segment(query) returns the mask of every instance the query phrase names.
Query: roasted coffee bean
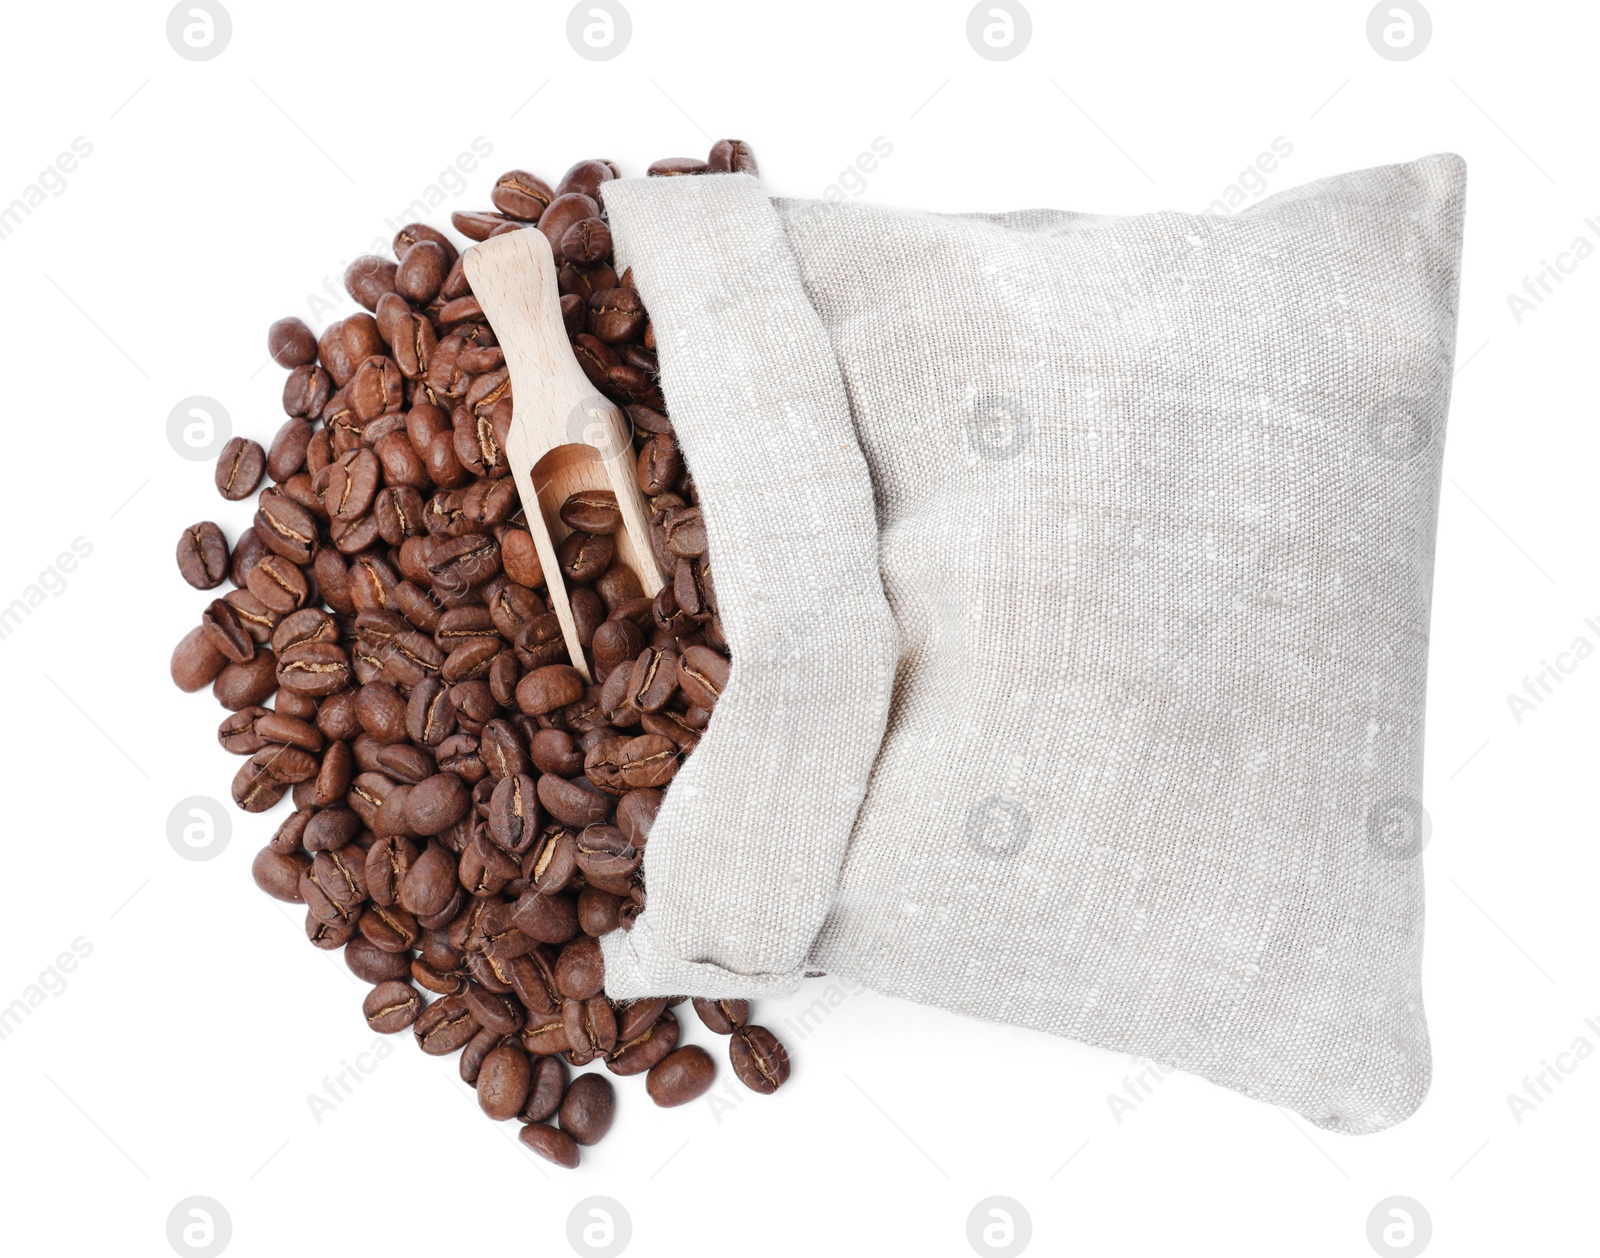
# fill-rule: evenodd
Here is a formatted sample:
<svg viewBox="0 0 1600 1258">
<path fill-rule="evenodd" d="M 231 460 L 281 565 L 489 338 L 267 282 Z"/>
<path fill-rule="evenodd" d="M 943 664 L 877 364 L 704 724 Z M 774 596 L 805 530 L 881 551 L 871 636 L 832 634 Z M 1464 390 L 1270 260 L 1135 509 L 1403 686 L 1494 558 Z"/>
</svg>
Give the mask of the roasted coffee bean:
<svg viewBox="0 0 1600 1258">
<path fill-rule="evenodd" d="M 443 909 L 457 889 L 457 861 L 445 848 L 431 845 L 410 865 L 399 888 L 399 903 L 409 912 L 421 918 L 438 912 Z M 410 797 L 415 800 L 415 789 Z M 445 775 L 458 782 L 452 775 Z"/>
<path fill-rule="evenodd" d="M 538 218 L 537 228 L 550 240 L 553 255 L 558 264 L 567 261 L 561 250 L 561 242 L 570 228 L 581 220 L 599 216 L 599 205 L 593 198 L 582 193 L 567 193 L 551 200 Z"/>
<path fill-rule="evenodd" d="M 249 661 L 238 663 L 228 662 L 217 674 L 213 683 L 213 695 L 222 706 L 231 710 L 238 710 L 263 703 L 277 689 L 276 668 L 276 656 L 269 650 L 259 650 Z"/>
<path fill-rule="evenodd" d="M 532 1059 L 531 1080 L 527 1098 L 518 1117 L 526 1123 L 541 1123 L 554 1116 L 558 1111 L 567 1088 L 567 1069 L 560 1057 L 549 1056 Z"/>
<path fill-rule="evenodd" d="M 375 984 L 406 978 L 410 973 L 410 964 L 407 954 L 398 954 L 385 951 L 376 947 L 358 933 L 344 948 L 345 961 L 352 973 L 362 980 Z"/>
<path fill-rule="evenodd" d="M 627 741 L 619 751 L 620 774 L 627 789 L 646 789 L 664 787 L 676 773 L 679 762 L 677 745 L 669 738 L 653 733 L 646 733 Z"/>
<path fill-rule="evenodd" d="M 616 1102 L 614 1087 L 605 1076 L 594 1073 L 584 1073 L 574 1080 L 560 1106 L 559 1113 L 560 1128 L 582 1146 L 595 1144 L 610 1130 L 615 1116 Z"/>
<path fill-rule="evenodd" d="M 310 587 L 303 573 L 293 562 L 275 553 L 267 553 L 250 571 L 245 582 L 249 591 L 271 610 L 281 615 L 286 615 L 304 605 L 310 593 Z"/>
<path fill-rule="evenodd" d="M 542 715 L 564 707 L 581 699 L 584 693 L 585 685 L 582 675 L 569 665 L 552 664 L 534 669 L 524 676 L 517 687 L 516 698 L 519 709 L 529 715 Z"/>
<path fill-rule="evenodd" d="M 490 1118 L 501 1121 L 517 1117 L 526 1104 L 533 1080 L 533 1069 L 526 1053 L 518 1045 L 506 1043 L 496 1048 L 484 1059 L 477 1076 L 477 1095 L 480 1106 Z"/>
<path fill-rule="evenodd" d="M 554 199 L 555 193 L 543 180 L 525 171 L 514 170 L 499 176 L 491 192 L 491 199 L 499 211 L 511 218 L 532 223 L 538 221 L 541 215 Z"/>
<path fill-rule="evenodd" d="M 418 992 L 408 983 L 391 980 L 377 985 L 363 1002 L 363 1011 L 370 1029 L 385 1034 L 392 1034 L 412 1025 L 422 1011 L 422 1001 Z"/>
<path fill-rule="evenodd" d="M 750 146 L 742 140 L 723 139 L 715 142 L 706 163 L 708 171 L 714 173 L 735 172 L 755 175 L 759 174 L 754 153 Z"/>
<path fill-rule="evenodd" d="M 211 589 L 218 585 L 229 573 L 230 557 L 227 543 L 219 527 L 209 520 L 187 527 L 180 537 L 177 549 L 177 562 L 180 572 L 188 583 L 198 589 Z"/>
<path fill-rule="evenodd" d="M 601 993 L 604 982 L 604 965 L 598 943 L 588 936 L 581 936 L 566 944 L 558 958 L 554 971 L 558 990 L 569 999 L 586 1000 Z"/>
<path fill-rule="evenodd" d="M 258 442 L 235 436 L 227 442 L 218 458 L 215 471 L 215 484 L 222 497 L 231 501 L 243 500 L 257 489 L 265 470 L 265 452 Z"/>
<path fill-rule="evenodd" d="M 465 1046 L 480 1029 L 464 999 L 459 996 L 447 996 L 427 1007 L 414 1023 L 413 1029 L 419 1046 L 424 1053 L 437 1056 L 446 1055 Z"/>
<path fill-rule="evenodd" d="M 678 684 L 685 698 L 697 706 L 709 709 L 713 707 L 726 685 L 731 671 L 730 662 L 726 657 L 703 646 L 691 646 L 684 651 L 678 666 Z"/>
<path fill-rule="evenodd" d="M 252 876 L 257 885 L 271 897 L 286 902 L 301 903 L 300 880 L 304 871 L 309 868 L 311 857 L 303 853 L 282 854 L 269 846 L 261 849 L 252 863 Z"/>
<path fill-rule="evenodd" d="M 715 1064 L 706 1050 L 696 1045 L 685 1045 L 670 1053 L 649 1070 L 646 1081 L 647 1090 L 652 1100 L 659 1106 L 672 1107 L 685 1104 L 704 1094 L 711 1086 L 715 1073 Z"/>
<path fill-rule="evenodd" d="M 437 835 L 466 816 L 471 808 L 471 795 L 461 778 L 452 773 L 440 773 L 411 788 L 406 811 L 407 820 L 419 835 Z"/>
<path fill-rule="evenodd" d="M 231 662 L 244 664 L 254 657 L 257 642 L 234 606 L 223 599 L 216 599 L 202 612 L 201 627 L 212 646 Z"/>
<path fill-rule="evenodd" d="M 677 556 L 695 558 L 705 554 L 708 548 L 702 513 L 697 506 L 670 511 L 663 524 L 668 548 Z"/>
<path fill-rule="evenodd" d="M 396 263 L 376 256 L 369 255 L 358 258 L 349 264 L 344 274 L 344 284 L 351 297 L 369 310 L 375 309 L 381 296 L 385 293 L 395 291 Z"/>
<path fill-rule="evenodd" d="M 606 1066 L 614 1074 L 626 1076 L 647 1072 L 672 1053 L 677 1046 L 681 1026 L 673 1013 L 664 1011 L 641 1029 L 629 1027 L 626 1034 L 619 1023 L 618 1042 L 607 1058 Z"/>
<path fill-rule="evenodd" d="M 332 642 L 306 642 L 292 646 L 278 657 L 277 679 L 280 685 L 298 693 L 318 697 L 330 695 L 346 688 L 351 679 L 351 668 L 343 648 Z"/>
<path fill-rule="evenodd" d="M 736 1028 L 742 1027 L 748 1022 L 749 1004 L 744 1000 L 723 998 L 717 999 L 694 997 L 693 1006 L 702 1023 L 715 1033 L 725 1035 L 732 1034 Z"/>
<path fill-rule="evenodd" d="M 580 832 L 575 841 L 577 860 L 580 868 L 591 881 L 627 879 L 640 865 L 642 853 L 629 842 L 620 829 L 609 825 L 590 825 Z"/>
<path fill-rule="evenodd" d="M 559 511 L 561 520 L 575 531 L 598 535 L 613 535 L 621 529 L 622 519 L 615 495 L 612 491 L 588 490 L 569 495 Z"/>
<path fill-rule="evenodd" d="M 619 927 L 621 902 L 621 897 L 592 886 L 584 886 L 577 896 L 577 914 L 579 928 L 587 935 L 598 938 Z"/>
<path fill-rule="evenodd" d="M 665 706 L 673 696 L 677 686 L 679 656 L 675 652 L 650 646 L 640 654 L 633 665 L 627 695 L 629 702 L 641 712 L 654 712 Z"/>
<path fill-rule="evenodd" d="M 610 564 L 615 552 L 615 543 L 610 535 L 575 532 L 568 535 L 556 549 L 561 573 L 568 582 L 588 582 L 599 576 Z"/>
<path fill-rule="evenodd" d="M 414 687 L 406 709 L 406 732 L 413 741 L 427 747 L 436 747 L 456 729 L 456 713 L 445 683 L 436 677 L 425 678 Z"/>
<path fill-rule="evenodd" d="M 766 1028 L 756 1025 L 740 1025 L 733 1030 L 729 1047 L 734 1073 L 745 1086 L 758 1093 L 769 1094 L 776 1091 L 789 1077 L 791 1068 L 787 1052 L 781 1042 Z"/>
<path fill-rule="evenodd" d="M 273 481 L 281 484 L 305 467 L 306 453 L 312 434 L 311 426 L 305 418 L 291 417 L 280 427 L 267 453 L 266 470 Z"/>
<path fill-rule="evenodd" d="M 268 548 L 298 566 L 311 563 L 318 539 L 317 521 L 304 508 L 288 497 L 264 497 L 254 519 L 252 527 Z"/>
<path fill-rule="evenodd" d="M 320 365 L 302 365 L 294 369 L 286 379 L 282 393 L 282 407 L 291 418 L 319 417 L 332 398 L 334 387 L 330 374 Z"/>
<path fill-rule="evenodd" d="M 359 928 L 365 938 L 381 950 L 394 953 L 402 953 L 414 946 L 420 934 L 415 918 L 398 906 L 373 905 L 367 908 L 360 917 Z"/>
<path fill-rule="evenodd" d="M 566 1024 L 562 1013 L 559 1009 L 555 1012 L 531 1014 L 519 1037 L 519 1041 L 529 1053 L 537 1055 L 551 1055 L 570 1052 L 571 1046 L 566 1029 Z"/>
<path fill-rule="evenodd" d="M 617 345 L 633 340 L 642 330 L 646 316 L 645 308 L 638 294 L 632 288 L 616 287 L 594 293 L 589 299 L 588 327 L 593 336 L 609 345 Z"/>
<path fill-rule="evenodd" d="M 698 159 L 683 157 L 661 159 L 651 164 L 646 171 L 647 176 L 663 177 L 670 176 L 699 175 L 708 171 L 708 164 Z"/>
<path fill-rule="evenodd" d="M 331 952 L 335 948 L 343 948 L 350 940 L 350 936 L 355 935 L 355 919 L 347 919 L 340 923 L 321 922 L 317 919 L 317 915 L 307 912 L 306 917 L 306 937 L 313 948 L 321 948 Z"/>
<path fill-rule="evenodd" d="M 299 317 L 286 317 L 272 324 L 268 332 L 268 347 L 270 356 L 280 367 L 293 368 L 314 362 L 318 345 L 315 336 L 309 327 Z"/>
<path fill-rule="evenodd" d="M 537 781 L 537 793 L 540 803 L 551 816 L 565 825 L 579 828 L 604 821 L 611 811 L 610 799 L 584 778 L 563 779 L 552 774 L 544 774 Z"/>
<path fill-rule="evenodd" d="M 562 1008 L 562 1023 L 568 1043 L 568 1060 L 575 1065 L 584 1065 L 607 1054 L 615 1047 L 616 1039 L 615 1017 L 609 1002 L 602 994 L 588 999 L 565 998 Z"/>
<path fill-rule="evenodd" d="M 663 796 L 658 790 L 632 790 L 619 801 L 616 811 L 616 824 L 630 843 L 642 849 L 647 843 L 649 831 L 662 804 Z"/>
<path fill-rule="evenodd" d="M 579 1147 L 572 1137 L 560 1130 L 542 1123 L 531 1123 L 520 1130 L 519 1139 L 537 1154 L 554 1164 L 570 1169 L 579 1165 Z"/>
<path fill-rule="evenodd" d="M 583 267 L 600 262 L 610 255 L 612 244 L 610 229 L 602 218 L 587 218 L 578 221 L 568 228 L 561 239 L 561 253 L 567 261 Z"/>
</svg>

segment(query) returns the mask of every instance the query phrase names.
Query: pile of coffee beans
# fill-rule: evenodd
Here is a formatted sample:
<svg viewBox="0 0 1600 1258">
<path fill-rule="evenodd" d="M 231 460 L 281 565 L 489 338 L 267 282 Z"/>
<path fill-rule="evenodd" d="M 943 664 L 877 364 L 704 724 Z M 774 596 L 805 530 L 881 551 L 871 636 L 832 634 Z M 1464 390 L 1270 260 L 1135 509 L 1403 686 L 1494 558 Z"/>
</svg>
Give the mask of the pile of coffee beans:
<svg viewBox="0 0 1600 1258">
<path fill-rule="evenodd" d="M 217 460 L 216 489 L 233 502 L 260 491 L 253 523 L 233 543 L 209 520 L 184 530 L 176 553 L 182 577 L 197 588 L 237 587 L 210 603 L 171 657 L 172 678 L 186 692 L 209 686 L 228 714 L 217 731 L 222 746 L 245 759 L 232 785 L 239 808 L 263 812 L 291 794 L 294 808 L 253 863 L 254 880 L 272 897 L 304 905 L 311 944 L 342 951 L 351 971 L 373 985 L 362 1010 L 375 1032 L 411 1031 L 423 1053 L 454 1054 L 490 1118 L 520 1121 L 526 1145 L 564 1167 L 611 1128 L 617 1099 L 608 1074 L 568 1069 L 597 1065 L 614 1076 L 642 1075 L 656 1105 L 682 1105 L 707 1091 L 717 1067 L 703 1047 L 679 1044 L 678 997 L 611 1002 L 598 937 L 630 926 L 646 904 L 641 862 L 664 791 L 706 727 L 730 671 L 700 508 L 660 392 L 652 326 L 629 273 L 616 274 L 599 188 L 619 172 L 609 160 L 577 163 L 555 187 L 522 170 L 498 178 L 491 211 L 452 214 L 453 227 L 475 242 L 507 231 L 542 230 L 559 265 L 562 316 L 577 359 L 597 389 L 625 408 L 633 426 L 639 486 L 650 502 L 650 542 L 668 582 L 653 599 L 615 555 L 619 506 L 610 492 L 576 492 L 561 507 L 560 573 L 542 572 L 505 453 L 513 402 L 503 354 L 467 283 L 455 243 L 420 222 L 395 236 L 394 259 L 360 257 L 344 278 L 362 311 L 315 333 L 298 318 L 281 319 L 268 331 L 271 357 L 289 371 L 282 397 L 288 417 L 268 446 L 234 437 Z M 755 1092 L 773 1093 L 790 1075 L 786 1050 L 740 1000 L 694 1000 L 700 1021 L 728 1039 L 732 1071 Z M 748 145 L 725 139 L 704 160 L 670 159 L 648 169 L 655 177 L 756 170 Z M 572 664 L 547 594 L 550 581 L 564 581 L 593 684 Z"/>
</svg>

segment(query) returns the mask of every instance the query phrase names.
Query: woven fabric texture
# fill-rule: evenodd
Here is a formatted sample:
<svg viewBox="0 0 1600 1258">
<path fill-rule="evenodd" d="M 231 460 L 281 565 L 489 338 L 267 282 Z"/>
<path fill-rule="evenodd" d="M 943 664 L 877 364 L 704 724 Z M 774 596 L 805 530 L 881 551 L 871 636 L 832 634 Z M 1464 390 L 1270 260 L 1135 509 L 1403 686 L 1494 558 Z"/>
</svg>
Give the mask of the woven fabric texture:
<svg viewBox="0 0 1600 1258">
<path fill-rule="evenodd" d="M 733 675 L 703 740 L 672 786 L 646 848 L 649 905 L 632 932 L 603 940 L 611 994 L 767 995 L 791 990 L 808 967 L 849 976 L 887 993 L 1061 1035 L 1183 1068 L 1341 1131 L 1375 1132 L 1412 1113 L 1426 1092 L 1431 1062 L 1420 988 L 1424 888 L 1417 846 L 1434 533 L 1453 353 L 1465 172 L 1454 155 L 1319 180 L 1225 218 L 1168 213 L 1116 218 L 1049 211 L 959 216 L 768 198 L 748 175 L 625 180 L 604 189 L 618 250 L 652 313 L 668 407 L 702 500 Z"/>
</svg>

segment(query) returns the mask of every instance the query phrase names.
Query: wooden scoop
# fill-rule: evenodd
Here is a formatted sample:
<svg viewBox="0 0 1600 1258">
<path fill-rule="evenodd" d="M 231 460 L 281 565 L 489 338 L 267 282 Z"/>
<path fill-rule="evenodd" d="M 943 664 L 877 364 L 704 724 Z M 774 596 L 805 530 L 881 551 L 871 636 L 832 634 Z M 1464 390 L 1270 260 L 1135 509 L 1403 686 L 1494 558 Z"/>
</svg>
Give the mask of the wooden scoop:
<svg viewBox="0 0 1600 1258">
<path fill-rule="evenodd" d="M 466 251 L 463 261 L 466 277 L 504 352 L 513 396 L 513 418 L 507 440 L 507 455 L 544 574 L 552 608 L 558 617 L 572 665 L 592 681 L 557 557 L 557 546 L 572 532 L 559 517 L 559 508 L 571 494 L 583 490 L 611 490 L 620 508 L 622 527 L 616 536 L 616 558 L 636 574 L 646 595 L 654 596 L 665 583 L 648 538 L 649 508 L 637 484 L 630 423 L 617 406 L 598 392 L 577 363 L 565 333 L 554 259 L 547 237 L 535 228 L 498 235 Z"/>
</svg>

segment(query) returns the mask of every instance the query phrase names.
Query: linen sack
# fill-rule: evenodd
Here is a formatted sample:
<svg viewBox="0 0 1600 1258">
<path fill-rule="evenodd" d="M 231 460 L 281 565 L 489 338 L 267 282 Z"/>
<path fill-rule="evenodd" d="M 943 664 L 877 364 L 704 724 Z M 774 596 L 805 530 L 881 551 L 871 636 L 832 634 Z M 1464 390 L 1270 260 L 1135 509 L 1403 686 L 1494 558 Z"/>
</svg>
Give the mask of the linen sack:
<svg viewBox="0 0 1600 1258">
<path fill-rule="evenodd" d="M 1460 158 L 1438 155 L 1284 191 L 1229 218 L 1170 213 L 1115 217 L 1053 211 L 952 215 L 768 197 L 749 175 L 621 180 L 603 188 L 618 252 L 652 313 L 666 401 L 702 503 L 732 675 L 703 739 L 670 788 L 645 850 L 648 906 L 632 931 L 603 939 L 610 995 L 789 993 L 808 969 L 849 976 L 883 992 L 1172 1064 L 1348 1133 L 1380 1130 L 1414 1111 L 1429 1085 L 1430 1053 L 1420 988 L 1424 885 L 1418 860 L 1424 703 L 1435 524 L 1454 342 L 1464 183 Z"/>
</svg>

